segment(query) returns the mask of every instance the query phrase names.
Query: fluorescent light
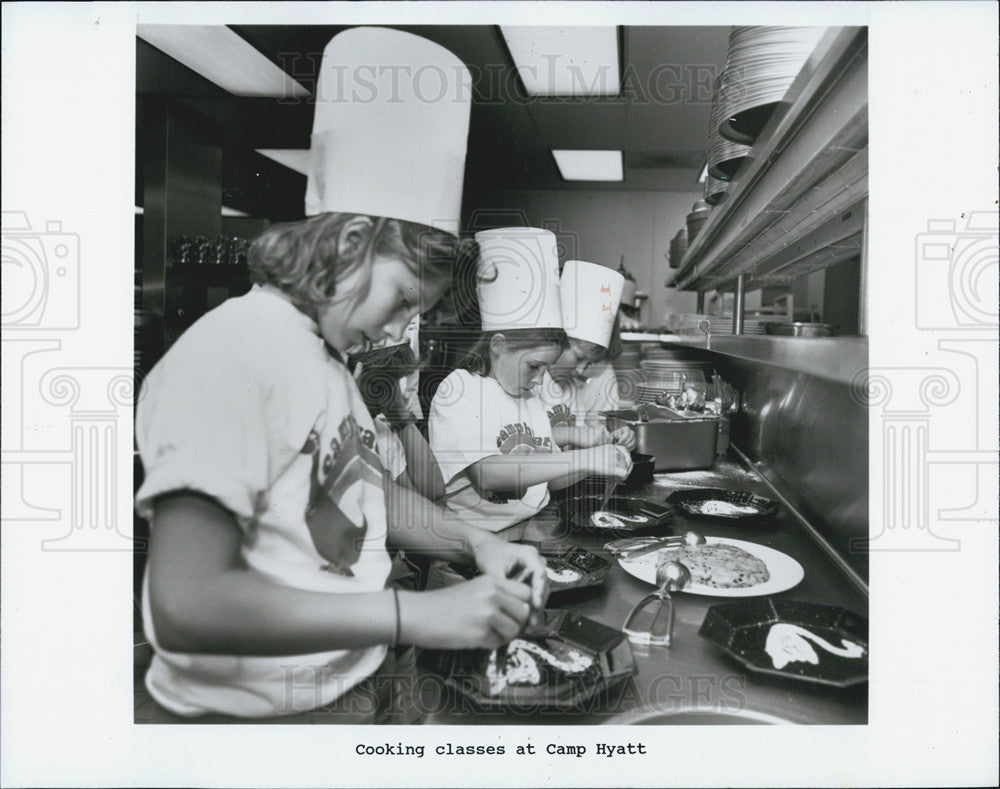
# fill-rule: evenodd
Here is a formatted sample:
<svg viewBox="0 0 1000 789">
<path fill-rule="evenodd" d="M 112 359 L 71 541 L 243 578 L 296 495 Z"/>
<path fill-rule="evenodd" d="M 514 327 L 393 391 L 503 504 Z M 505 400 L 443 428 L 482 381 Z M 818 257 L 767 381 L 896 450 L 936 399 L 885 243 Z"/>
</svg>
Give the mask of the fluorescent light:
<svg viewBox="0 0 1000 789">
<path fill-rule="evenodd" d="M 256 149 L 256 152 L 300 174 L 308 176 L 309 172 L 310 149 Z"/>
<path fill-rule="evenodd" d="M 622 151 L 590 150 L 553 150 L 552 152 L 562 177 L 566 180 L 605 181 L 623 181 Z"/>
<path fill-rule="evenodd" d="M 500 28 L 528 94 L 534 96 L 572 95 L 577 96 L 616 96 L 620 94 L 620 77 L 617 29 L 612 27 L 543 27 L 501 26 Z"/>
<path fill-rule="evenodd" d="M 160 25 L 146 24 L 137 26 L 137 36 L 230 93 L 240 96 L 291 98 L 309 97 L 309 91 L 228 27 L 221 25 Z"/>
<path fill-rule="evenodd" d="M 225 206 L 221 206 L 221 216 L 240 217 L 249 217 L 250 215 L 244 212 Z"/>
</svg>

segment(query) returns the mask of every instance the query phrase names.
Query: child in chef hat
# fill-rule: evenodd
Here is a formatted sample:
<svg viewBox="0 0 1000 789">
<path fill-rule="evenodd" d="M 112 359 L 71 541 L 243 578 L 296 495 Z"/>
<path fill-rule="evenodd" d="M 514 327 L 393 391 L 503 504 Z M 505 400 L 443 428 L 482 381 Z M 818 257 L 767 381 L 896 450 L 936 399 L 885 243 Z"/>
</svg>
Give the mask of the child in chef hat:
<svg viewBox="0 0 1000 789">
<path fill-rule="evenodd" d="M 549 490 L 566 487 L 593 473 L 625 478 L 631 465 L 627 454 L 610 445 L 561 452 L 554 440 L 548 418 L 534 391 L 546 368 L 560 358 L 566 343 L 559 292 L 556 236 L 547 230 L 518 227 L 477 232 L 479 255 L 478 296 L 483 333 L 467 359 L 465 368 L 454 371 L 440 385 L 432 402 L 429 424 L 431 446 L 446 483 L 446 500 L 453 513 L 493 531 L 502 531 L 540 512 L 549 503 Z"/>
<path fill-rule="evenodd" d="M 620 408 L 620 400 L 616 375 L 608 359 L 620 341 L 618 329 L 618 311 L 626 281 L 622 275 L 610 268 L 586 261 L 570 260 L 564 266 L 560 281 L 560 296 L 568 343 L 560 356 L 544 375 L 537 393 L 551 422 L 555 440 L 562 447 L 586 447 L 613 442 L 630 450 L 635 448 L 636 440 L 631 428 L 625 426 L 610 434 L 606 429 L 602 411 Z"/>
<path fill-rule="evenodd" d="M 355 28 L 338 34 L 327 46 L 318 85 L 305 220 L 270 228 L 252 246 L 248 258 L 255 285 L 247 295 L 229 300 L 194 323 L 148 375 L 138 409 L 135 434 L 146 474 L 135 507 L 151 523 L 152 539 L 143 592 L 144 625 L 155 654 L 146 678 L 157 720 L 277 719 L 313 722 L 408 722 L 417 717 L 400 684 L 412 668 L 412 645 L 442 648 L 493 647 L 510 640 L 545 600 L 545 566 L 537 553 L 451 519 L 415 493 L 383 480 L 372 419 L 343 361 L 348 353 L 400 339 L 413 317 L 439 299 L 450 278 L 456 247 L 469 112 L 468 72 L 454 54 L 420 37 L 389 29 Z M 423 593 L 388 590 L 387 536 L 395 545 L 474 561 L 484 575 L 455 588 Z M 423 68 L 453 83 L 442 101 L 427 101 L 406 78 Z M 507 580 L 511 573 L 527 573 L 531 585 Z"/>
<path fill-rule="evenodd" d="M 355 377 L 362 397 L 374 421 L 376 445 L 385 470 L 391 479 L 404 486 L 411 488 L 430 501 L 438 501 L 444 494 L 444 484 L 439 470 L 428 445 L 416 424 L 419 418 L 419 403 L 407 398 L 404 387 L 407 380 L 418 372 L 419 361 L 410 344 L 404 343 L 374 350 L 353 359 L 358 362 L 359 369 Z"/>
</svg>

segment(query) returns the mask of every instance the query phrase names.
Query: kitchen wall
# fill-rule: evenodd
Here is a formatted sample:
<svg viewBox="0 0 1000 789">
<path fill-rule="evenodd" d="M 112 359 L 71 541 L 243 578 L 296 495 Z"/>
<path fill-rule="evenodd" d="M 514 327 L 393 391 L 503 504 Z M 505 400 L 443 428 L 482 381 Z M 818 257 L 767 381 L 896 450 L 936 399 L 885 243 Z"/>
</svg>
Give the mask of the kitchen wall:
<svg viewBox="0 0 1000 789">
<path fill-rule="evenodd" d="M 650 294 L 642 308 L 642 319 L 650 327 L 663 325 L 665 312 L 695 312 L 696 293 L 678 292 L 664 287 L 670 271 L 666 257 L 671 239 L 684 224 L 686 215 L 702 196 L 700 191 L 638 191 L 535 190 L 531 191 L 493 191 L 465 194 L 465 226 L 470 230 L 505 225 L 527 224 L 550 229 L 559 236 L 561 260 L 577 257 L 617 269 L 621 256 L 625 255 L 625 268 L 635 276 L 638 290 Z"/>
<path fill-rule="evenodd" d="M 714 352 L 710 353 L 720 374 L 742 393 L 742 405 L 731 426 L 731 441 L 749 456 L 757 468 L 826 539 L 862 578 L 867 579 L 868 571 L 868 409 L 853 396 L 850 381 L 740 359 Z M 867 345 L 850 344 L 844 346 L 844 359 L 862 370 L 867 367 Z M 783 341 L 801 343 L 803 352 L 809 349 L 810 339 Z"/>
</svg>

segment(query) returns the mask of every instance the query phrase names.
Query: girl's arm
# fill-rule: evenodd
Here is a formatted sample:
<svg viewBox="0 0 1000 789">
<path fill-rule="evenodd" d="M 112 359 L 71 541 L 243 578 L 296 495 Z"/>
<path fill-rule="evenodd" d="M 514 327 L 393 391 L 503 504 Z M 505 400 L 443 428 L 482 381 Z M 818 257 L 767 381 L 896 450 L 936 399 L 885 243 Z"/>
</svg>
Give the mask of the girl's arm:
<svg viewBox="0 0 1000 789">
<path fill-rule="evenodd" d="M 558 490 L 569 486 L 592 474 L 611 476 L 624 480 L 630 469 L 630 461 L 610 444 L 595 447 L 547 454 L 526 454 L 494 455 L 484 458 L 469 466 L 466 473 L 479 490 L 517 490 L 545 483 L 552 489 Z"/>
<path fill-rule="evenodd" d="M 548 594 L 545 563 L 534 547 L 512 544 L 491 533 L 460 520 L 421 496 L 417 491 L 394 482 L 388 482 L 386 492 L 389 531 L 388 540 L 391 545 L 404 549 L 409 554 L 427 554 L 447 560 L 475 564 L 482 571 L 500 578 L 507 578 L 524 573 L 529 576 L 533 607 L 538 610 L 543 607 Z"/>
<path fill-rule="evenodd" d="M 584 426 L 560 424 L 552 427 L 552 433 L 553 441 L 561 448 L 588 448 L 612 442 L 612 435 L 602 426 Z"/>
<path fill-rule="evenodd" d="M 414 488 L 425 498 L 431 501 L 438 501 L 445 495 L 445 487 L 441 473 L 430 449 L 416 425 L 410 423 L 399 431 L 398 435 L 403 446 L 407 465 L 407 475 Z"/>
<path fill-rule="evenodd" d="M 155 505 L 149 559 L 149 601 L 158 641 L 164 649 L 177 652 L 240 655 L 293 655 L 393 643 L 396 629 L 396 605 L 391 591 L 343 594 L 306 591 L 277 584 L 245 566 L 240 559 L 241 532 L 232 514 L 212 500 L 191 492 L 162 497 Z M 427 593 L 398 592 L 401 643 L 440 648 L 493 647 L 512 639 L 526 622 L 530 612 L 528 586 L 501 578 L 482 576 L 471 581 Z"/>
</svg>

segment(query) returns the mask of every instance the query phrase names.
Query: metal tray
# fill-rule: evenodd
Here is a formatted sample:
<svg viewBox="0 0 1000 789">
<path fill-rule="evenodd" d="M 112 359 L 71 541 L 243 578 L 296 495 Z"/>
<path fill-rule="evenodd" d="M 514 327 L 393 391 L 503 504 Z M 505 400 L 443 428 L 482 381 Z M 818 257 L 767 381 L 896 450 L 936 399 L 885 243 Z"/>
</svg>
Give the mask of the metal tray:
<svg viewBox="0 0 1000 789">
<path fill-rule="evenodd" d="M 622 426 L 629 426 L 635 432 L 637 441 L 636 450 L 640 453 L 654 456 L 654 471 L 677 471 L 709 468 L 714 465 L 719 425 L 719 416 L 686 417 L 666 414 L 667 409 L 651 412 L 659 415 L 643 419 L 644 414 L 638 408 L 601 412 L 606 417 L 608 429 L 613 431 Z"/>
<path fill-rule="evenodd" d="M 621 632 L 600 623 L 567 611 L 546 610 L 543 624 L 525 630 L 523 636 L 564 643 L 596 659 L 597 678 L 590 682 L 565 681 L 556 684 L 509 686 L 497 695 L 488 694 L 488 682 L 480 668 L 488 656 L 488 650 L 430 650 L 422 652 L 421 661 L 431 670 L 442 677 L 444 684 L 467 698 L 481 708 L 517 709 L 526 711 L 543 709 L 570 710 L 577 708 L 635 674 L 637 669 L 629 644 Z"/>
<path fill-rule="evenodd" d="M 779 512 L 779 504 L 775 501 L 746 492 L 736 490 L 716 488 L 698 488 L 676 491 L 666 498 L 666 502 L 686 516 L 702 519 L 720 519 L 745 522 L 774 517 Z M 713 514 L 700 511 L 700 506 L 709 501 L 717 501 L 755 509 L 752 513 Z"/>
<path fill-rule="evenodd" d="M 723 604 L 710 607 L 699 631 L 700 635 L 723 649 L 727 654 L 753 672 L 834 687 L 847 687 L 866 682 L 868 678 L 868 620 L 840 607 L 767 597 Z"/>
</svg>

